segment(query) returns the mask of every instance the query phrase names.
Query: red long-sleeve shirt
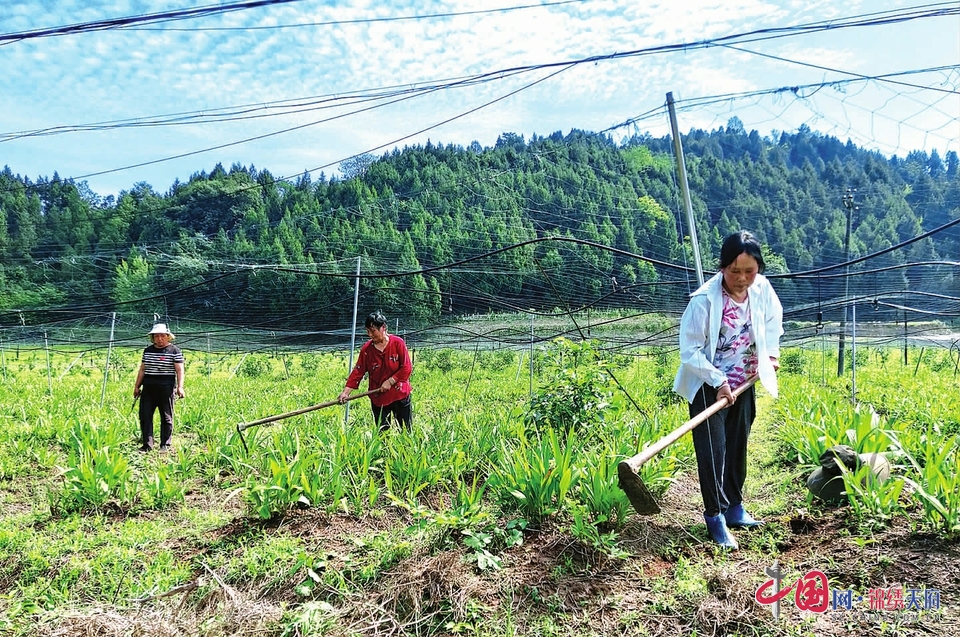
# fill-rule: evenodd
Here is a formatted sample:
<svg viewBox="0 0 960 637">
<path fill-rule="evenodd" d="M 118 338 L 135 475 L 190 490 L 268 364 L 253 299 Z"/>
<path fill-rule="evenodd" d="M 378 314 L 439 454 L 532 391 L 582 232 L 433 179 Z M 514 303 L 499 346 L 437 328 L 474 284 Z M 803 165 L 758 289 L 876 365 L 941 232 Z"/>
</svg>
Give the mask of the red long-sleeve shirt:
<svg viewBox="0 0 960 637">
<path fill-rule="evenodd" d="M 352 389 L 358 389 L 364 374 L 369 374 L 369 390 L 380 388 L 386 379 L 391 377 L 397 382 L 390 390 L 370 395 L 371 403 L 377 406 L 385 406 L 407 397 L 412 392 L 409 380 L 412 370 L 412 362 L 405 343 L 402 338 L 391 334 L 385 348 L 381 353 L 371 340 L 362 346 L 355 365 L 345 385 Z"/>
</svg>

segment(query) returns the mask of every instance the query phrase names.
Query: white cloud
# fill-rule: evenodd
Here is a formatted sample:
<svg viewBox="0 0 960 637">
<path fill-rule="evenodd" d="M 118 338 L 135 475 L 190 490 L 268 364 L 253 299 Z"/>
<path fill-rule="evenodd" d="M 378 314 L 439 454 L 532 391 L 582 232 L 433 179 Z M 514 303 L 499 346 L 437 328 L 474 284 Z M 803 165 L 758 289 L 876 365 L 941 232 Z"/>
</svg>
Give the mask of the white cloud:
<svg viewBox="0 0 960 637">
<path fill-rule="evenodd" d="M 841 6 L 821 0 L 695 0 L 642 3 L 625 0 L 593 0 L 559 6 L 435 19 L 353 23 L 297 28 L 236 31 L 127 30 L 31 40 L 0 46 L 0 63 L 9 89 L 0 94 L 6 131 L 195 111 L 419 83 L 527 65 L 559 62 L 852 15 L 866 5 L 856 0 Z M 667 91 L 682 99 L 825 81 L 826 73 L 716 47 L 579 65 L 493 105 L 403 143 L 493 143 L 501 132 L 548 134 L 573 128 L 599 130 L 662 105 Z M 474 87 L 450 90 L 242 145 L 91 179 L 94 190 L 111 193 L 144 179 L 162 191 L 174 180 L 216 164 L 253 163 L 278 175 L 292 175 L 392 141 L 488 102 L 552 72 L 542 71 Z M 240 122 L 64 135 L 0 143 L 0 154 L 16 173 L 81 175 L 190 152 L 321 120 L 349 110 L 343 107 Z M 959 109 L 951 102 L 925 110 L 926 93 L 890 100 L 891 93 L 842 94 L 826 90 L 806 100 L 780 96 L 722 103 L 683 114 L 683 127 L 724 125 L 732 115 L 783 130 L 809 121 L 899 147 L 907 143 L 949 145 L 950 112 L 955 126 Z M 170 23 L 170 28 L 280 25 L 490 9 L 488 0 L 386 3 L 360 0 L 332 4 L 311 0 L 199 20 Z M 747 47 L 795 60 L 865 73 L 888 72 L 892 47 L 868 37 L 877 31 L 862 29 L 754 43 Z M 9 0 L 0 7 L 0 22 L 8 32 L 182 7 L 175 2 L 37 3 L 33 0 Z M 931 35 L 926 23 L 899 27 L 904 68 L 942 59 L 954 64 L 960 41 L 953 22 Z M 870 12 L 904 5 L 900 0 L 869 3 Z M 896 121 L 892 129 L 878 124 L 887 113 Z M 926 127 L 936 134 L 913 136 L 907 131 Z M 654 118 L 644 123 L 662 132 L 663 121 Z M 924 45 L 931 40 L 943 43 L 939 50 Z M 889 111 L 868 114 L 870 105 Z"/>
</svg>

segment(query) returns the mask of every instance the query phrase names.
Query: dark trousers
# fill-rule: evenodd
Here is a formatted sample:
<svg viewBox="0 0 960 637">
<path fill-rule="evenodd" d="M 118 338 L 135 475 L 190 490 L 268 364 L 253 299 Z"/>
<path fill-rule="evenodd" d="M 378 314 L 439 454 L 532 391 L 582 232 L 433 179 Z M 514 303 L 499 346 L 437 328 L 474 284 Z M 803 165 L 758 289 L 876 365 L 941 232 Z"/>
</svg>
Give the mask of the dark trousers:
<svg viewBox="0 0 960 637">
<path fill-rule="evenodd" d="M 390 427 L 391 423 L 391 416 L 396 418 L 400 425 L 407 428 L 411 427 L 412 419 L 412 398 L 409 394 L 407 397 L 384 406 L 371 405 L 374 420 L 382 430 Z"/>
<path fill-rule="evenodd" d="M 755 417 L 755 397 L 754 388 L 750 387 L 739 396 L 733 406 L 720 411 L 694 429 L 692 433 L 697 461 L 699 481 L 704 504 L 705 515 L 713 517 L 742 502 L 742 492 L 746 477 L 747 461 L 747 443 L 751 427 Z M 704 384 L 689 407 L 691 419 L 716 402 L 716 389 Z"/>
<path fill-rule="evenodd" d="M 160 443 L 162 447 L 171 443 L 173 425 L 175 396 L 174 391 L 174 386 L 166 385 L 143 385 L 140 398 L 139 416 L 142 440 L 142 445 L 147 448 L 153 448 L 154 436 L 153 414 L 157 409 L 160 413 Z"/>
</svg>

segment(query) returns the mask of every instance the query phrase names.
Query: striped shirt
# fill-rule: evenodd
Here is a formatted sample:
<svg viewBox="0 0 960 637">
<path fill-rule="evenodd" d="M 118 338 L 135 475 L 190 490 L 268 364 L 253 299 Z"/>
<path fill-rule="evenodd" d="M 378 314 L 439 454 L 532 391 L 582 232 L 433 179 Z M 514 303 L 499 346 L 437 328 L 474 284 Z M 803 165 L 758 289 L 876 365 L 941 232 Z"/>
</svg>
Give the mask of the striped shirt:
<svg viewBox="0 0 960 637">
<path fill-rule="evenodd" d="M 143 385 L 176 385 L 176 378 L 175 363 L 184 363 L 184 357 L 180 350 L 174 345 L 168 345 L 162 349 L 150 344 L 143 352 L 142 361 L 144 368 Z"/>
</svg>

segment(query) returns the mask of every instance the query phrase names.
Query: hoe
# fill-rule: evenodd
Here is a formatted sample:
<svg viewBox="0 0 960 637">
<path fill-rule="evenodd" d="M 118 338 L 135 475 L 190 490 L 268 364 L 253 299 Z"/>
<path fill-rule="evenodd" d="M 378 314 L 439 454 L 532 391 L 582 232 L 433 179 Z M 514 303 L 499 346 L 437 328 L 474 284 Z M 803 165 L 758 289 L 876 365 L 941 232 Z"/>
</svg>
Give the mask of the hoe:
<svg viewBox="0 0 960 637">
<path fill-rule="evenodd" d="M 689 420 L 636 455 L 622 461 L 618 465 L 619 486 L 625 492 L 634 508 L 640 515 L 649 515 L 659 513 L 660 508 L 655 498 L 643 482 L 638 473 L 640 467 L 664 449 L 680 439 L 683 435 L 692 430 L 728 405 L 728 400 L 723 398 Z M 742 385 L 732 392 L 735 398 L 756 382 L 757 376 L 752 376 Z"/>
<path fill-rule="evenodd" d="M 244 448 L 245 452 L 249 453 L 246 443 L 243 436 L 242 432 L 247 429 L 254 426 L 270 423 L 324 408 L 335 405 L 340 404 L 338 400 L 333 400 L 293 411 L 284 413 L 237 425 L 237 431 Z M 381 392 L 379 388 L 365 392 L 351 395 L 345 400 L 349 401 Z"/>
</svg>

